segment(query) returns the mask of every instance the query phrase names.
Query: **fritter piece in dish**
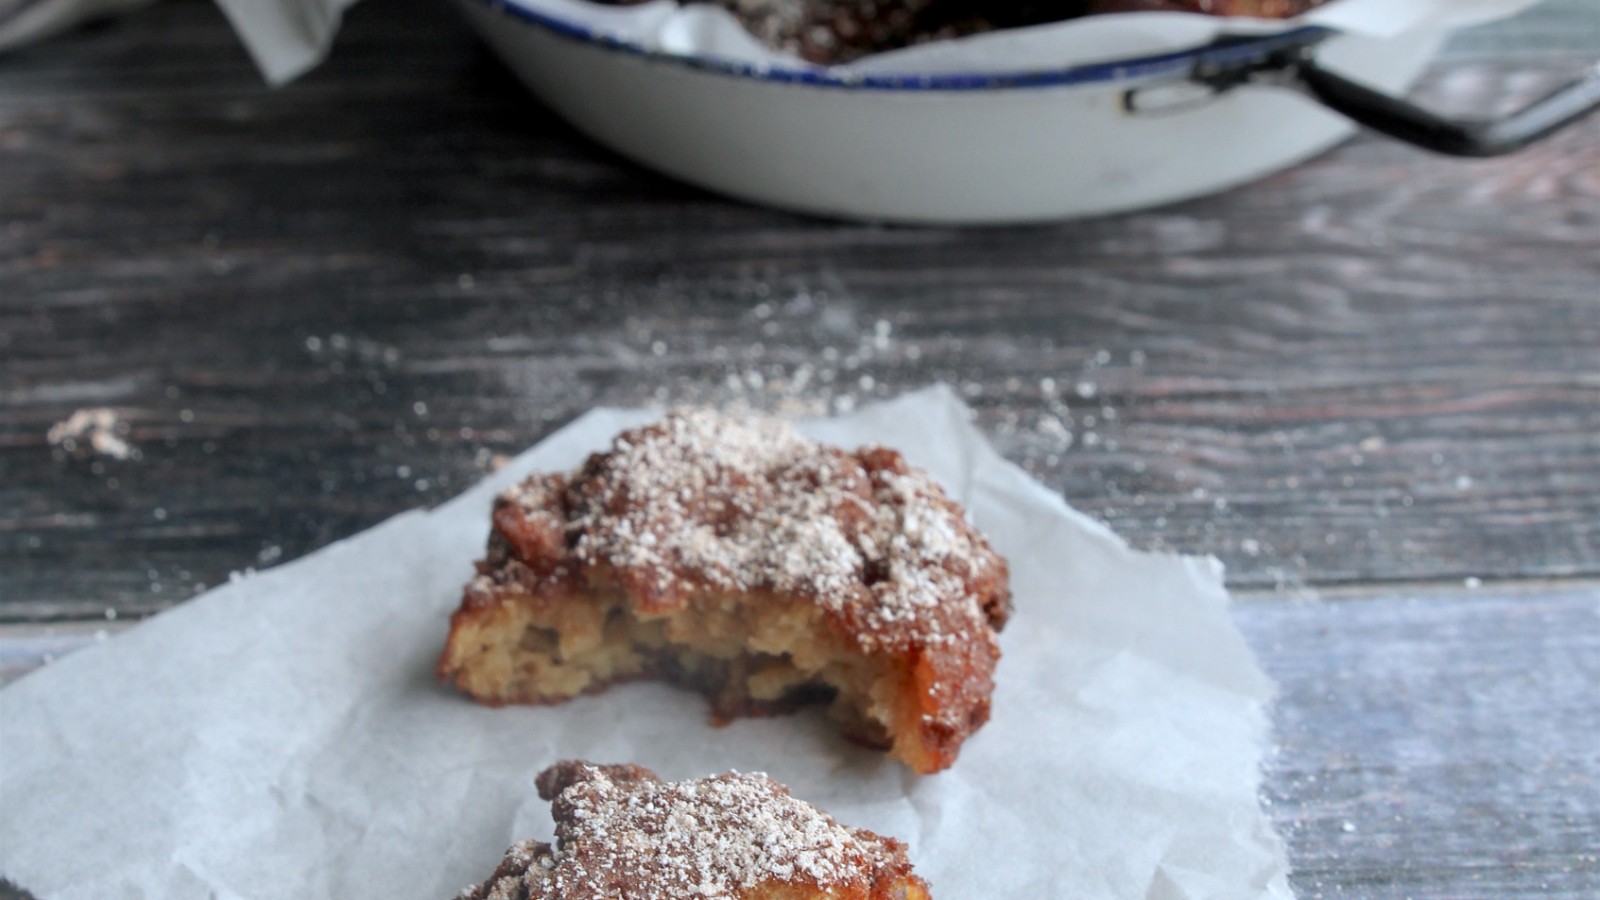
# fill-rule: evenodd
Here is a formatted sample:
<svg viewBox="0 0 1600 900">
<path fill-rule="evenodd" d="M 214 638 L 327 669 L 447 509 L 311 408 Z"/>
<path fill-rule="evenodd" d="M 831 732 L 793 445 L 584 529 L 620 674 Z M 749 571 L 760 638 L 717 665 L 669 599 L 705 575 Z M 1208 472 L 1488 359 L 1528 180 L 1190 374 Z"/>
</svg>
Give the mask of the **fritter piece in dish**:
<svg viewBox="0 0 1600 900">
<path fill-rule="evenodd" d="M 750 33 L 769 46 L 792 53 L 811 62 L 827 65 L 847 63 L 866 55 L 974 33 L 1060 21 L 1090 15 L 1122 12 L 1169 11 L 1263 18 L 1287 18 L 1302 14 L 1328 0 L 1001 0 L 740 0 L 701 0 L 728 9 Z M 599 0 L 612 5 L 633 5 L 647 0 Z"/>
</svg>

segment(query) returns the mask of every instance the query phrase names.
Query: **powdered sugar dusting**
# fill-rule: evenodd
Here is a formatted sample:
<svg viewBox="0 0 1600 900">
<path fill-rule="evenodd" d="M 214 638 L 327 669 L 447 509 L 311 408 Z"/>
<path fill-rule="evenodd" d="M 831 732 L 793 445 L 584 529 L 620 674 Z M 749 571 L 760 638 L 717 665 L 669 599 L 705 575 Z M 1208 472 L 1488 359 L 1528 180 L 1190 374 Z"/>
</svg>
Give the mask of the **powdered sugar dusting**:
<svg viewBox="0 0 1600 900">
<path fill-rule="evenodd" d="M 663 900 L 733 897 L 739 891 L 774 882 L 838 888 L 870 885 L 880 876 L 910 872 L 903 848 L 897 842 L 843 826 L 813 807 L 792 797 L 785 788 L 763 775 L 731 773 L 693 781 L 666 783 L 635 766 L 598 766 L 567 761 L 540 775 L 541 793 L 553 775 L 560 789 L 554 798 L 557 843 L 554 847 L 530 841 L 512 847 L 495 878 L 462 894 L 462 898 L 568 898 L 646 897 Z"/>
<path fill-rule="evenodd" d="M 682 592 L 706 584 L 735 593 L 763 589 L 813 597 L 824 608 L 849 615 L 868 642 L 889 637 L 927 642 L 951 639 L 951 618 L 981 623 L 985 616 L 971 585 L 1001 563 L 930 476 L 907 466 L 896 453 L 874 447 L 850 453 L 806 440 L 785 422 L 769 418 L 737 419 L 698 409 L 674 411 L 659 423 L 618 436 L 610 453 L 596 456 L 572 481 L 568 525 L 576 558 L 585 565 L 611 565 L 636 588 L 667 606 Z M 550 508 L 549 481 L 534 478 L 505 496 L 528 512 Z"/>
</svg>

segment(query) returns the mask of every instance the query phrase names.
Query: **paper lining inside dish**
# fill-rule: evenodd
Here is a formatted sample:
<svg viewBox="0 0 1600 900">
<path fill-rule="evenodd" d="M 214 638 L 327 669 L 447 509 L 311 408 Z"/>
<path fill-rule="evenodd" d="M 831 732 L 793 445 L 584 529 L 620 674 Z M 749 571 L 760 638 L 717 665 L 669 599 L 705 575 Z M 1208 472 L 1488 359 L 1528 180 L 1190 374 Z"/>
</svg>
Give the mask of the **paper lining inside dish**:
<svg viewBox="0 0 1600 900">
<path fill-rule="evenodd" d="M 998 30 L 878 53 L 830 70 L 839 73 L 878 74 L 932 74 L 1046 70 L 1182 50 L 1210 42 L 1222 34 L 1273 34 L 1314 24 L 1353 34 L 1388 37 L 1421 29 L 1445 30 L 1508 16 L 1532 4 L 1536 0 L 1335 0 L 1305 15 L 1281 21 L 1171 12 L 1147 12 L 1098 15 L 1033 26 Z M 732 14 L 716 6 L 662 0 L 631 7 L 602 6 L 587 0 L 503 0 L 503 4 L 582 26 L 593 32 L 650 50 L 675 55 L 728 60 L 764 67 L 813 69 L 822 68 L 782 50 L 766 46 L 749 34 Z"/>
<path fill-rule="evenodd" d="M 928 75 L 1049 70 L 1176 51 L 1206 43 L 1225 33 L 1269 34 L 1311 25 L 1382 38 L 1424 29 L 1443 31 L 1511 16 L 1537 0 L 1334 0 L 1302 17 L 1285 20 L 1257 20 L 1178 13 L 1148 12 L 1092 16 L 1051 24 L 983 33 L 875 54 L 832 70 L 844 74 L 903 74 Z M 813 69 L 820 67 L 763 44 L 745 30 L 731 14 L 717 7 L 663 0 L 623 8 L 581 0 L 459 0 L 467 4 L 483 4 L 518 11 L 653 52 L 730 61 L 766 68 Z M 285 82 L 317 64 L 325 55 L 342 12 L 354 0 L 218 0 L 269 81 Z"/>
</svg>

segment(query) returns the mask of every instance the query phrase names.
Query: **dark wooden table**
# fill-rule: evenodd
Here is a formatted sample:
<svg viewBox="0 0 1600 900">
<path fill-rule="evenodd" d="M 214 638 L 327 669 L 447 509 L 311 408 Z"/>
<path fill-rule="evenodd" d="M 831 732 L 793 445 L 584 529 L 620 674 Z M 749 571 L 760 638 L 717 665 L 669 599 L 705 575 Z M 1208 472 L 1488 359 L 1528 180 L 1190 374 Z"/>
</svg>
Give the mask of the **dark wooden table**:
<svg viewBox="0 0 1600 900">
<path fill-rule="evenodd" d="M 191 596 L 239 569 L 277 565 L 405 509 L 451 496 L 510 454 L 595 404 L 707 402 L 808 414 L 836 410 L 942 379 L 958 387 L 1001 450 L 1140 546 L 1216 554 L 1228 563 L 1242 628 L 1283 690 L 1265 796 L 1288 844 L 1302 897 L 1597 897 L 1600 883 L 1600 117 L 1509 160 L 1452 162 L 1364 136 L 1308 164 L 1225 195 L 1161 210 L 1043 228 L 966 231 L 827 223 L 746 207 L 641 172 L 580 137 L 528 97 L 440 4 L 384 0 L 354 9 L 329 64 L 285 90 L 265 89 L 215 9 L 186 0 L 0 58 L 0 673 L 8 678 Z M 1549 0 L 1516 20 L 1460 34 L 1417 93 L 1447 111 L 1485 113 L 1514 106 L 1600 59 L 1600 6 L 1592 0 Z M 70 438 L 52 427 L 92 410 L 106 430 Z"/>
</svg>

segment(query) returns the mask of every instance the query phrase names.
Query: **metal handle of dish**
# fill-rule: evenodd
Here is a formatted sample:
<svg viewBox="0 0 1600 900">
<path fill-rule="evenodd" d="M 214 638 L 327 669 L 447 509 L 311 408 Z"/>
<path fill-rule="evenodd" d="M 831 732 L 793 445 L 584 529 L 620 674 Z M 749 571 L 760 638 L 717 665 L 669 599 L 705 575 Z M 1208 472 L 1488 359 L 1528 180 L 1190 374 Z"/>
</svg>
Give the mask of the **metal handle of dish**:
<svg viewBox="0 0 1600 900">
<path fill-rule="evenodd" d="M 1323 29 L 1309 29 L 1284 35 L 1278 40 L 1224 38 L 1198 57 L 1189 81 L 1212 96 L 1246 84 L 1268 83 L 1297 89 L 1325 106 L 1370 129 L 1435 152 L 1462 157 L 1489 157 L 1512 153 L 1563 128 L 1600 109 L 1600 65 L 1593 67 L 1583 76 L 1510 115 L 1495 120 L 1459 120 L 1447 118 L 1399 98 L 1368 88 L 1319 66 L 1314 57 L 1314 47 L 1333 34 Z M 1140 106 L 1134 90 L 1124 99 L 1130 111 L 1136 111 Z"/>
</svg>

